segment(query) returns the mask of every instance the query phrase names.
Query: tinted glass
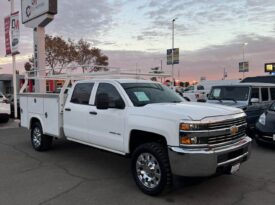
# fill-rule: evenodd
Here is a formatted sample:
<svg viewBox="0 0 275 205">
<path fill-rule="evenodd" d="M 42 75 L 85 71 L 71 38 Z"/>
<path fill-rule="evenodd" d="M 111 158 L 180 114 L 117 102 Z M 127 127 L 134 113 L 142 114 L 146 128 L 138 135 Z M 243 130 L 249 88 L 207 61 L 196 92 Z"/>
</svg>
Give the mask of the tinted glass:
<svg viewBox="0 0 275 205">
<path fill-rule="evenodd" d="M 248 99 L 249 91 L 249 87 L 233 86 L 230 86 L 226 87 L 214 87 L 211 92 L 208 98 L 210 100 L 227 100 L 240 101 L 244 101 Z"/>
<path fill-rule="evenodd" d="M 270 110 L 275 111 L 275 103 L 273 103 L 270 108 Z"/>
<path fill-rule="evenodd" d="M 98 88 L 97 90 L 95 104 L 97 104 L 97 97 L 98 95 L 103 93 L 108 95 L 109 99 L 109 108 L 115 108 L 116 106 L 116 102 L 123 102 L 123 100 L 120 95 L 116 88 L 111 84 L 107 83 L 100 83 Z"/>
<path fill-rule="evenodd" d="M 92 89 L 94 85 L 93 83 L 80 83 L 76 85 L 73 92 L 71 100 L 72 103 L 88 105 Z"/>
<path fill-rule="evenodd" d="M 200 85 L 198 85 L 197 88 L 197 90 L 204 90 L 204 86 Z"/>
<path fill-rule="evenodd" d="M 259 88 L 252 88 L 251 98 L 258 98 L 259 99 L 260 98 L 259 93 Z"/>
<path fill-rule="evenodd" d="M 268 101 L 269 97 L 268 96 L 268 88 L 261 88 L 262 100 L 263 101 Z"/>
<path fill-rule="evenodd" d="M 157 83 L 123 83 L 122 86 L 135 106 L 143 106 L 148 104 L 157 103 L 174 103 L 183 102 L 184 100 L 178 94 L 167 87 Z"/>
<path fill-rule="evenodd" d="M 270 88 L 271 98 L 271 100 L 275 100 L 275 88 Z"/>
</svg>

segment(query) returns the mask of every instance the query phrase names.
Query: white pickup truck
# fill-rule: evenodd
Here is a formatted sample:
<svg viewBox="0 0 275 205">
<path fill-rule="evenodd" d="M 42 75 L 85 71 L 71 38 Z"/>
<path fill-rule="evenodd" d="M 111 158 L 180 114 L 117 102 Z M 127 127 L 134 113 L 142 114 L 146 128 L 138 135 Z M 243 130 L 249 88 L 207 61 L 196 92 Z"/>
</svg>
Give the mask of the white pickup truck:
<svg viewBox="0 0 275 205">
<path fill-rule="evenodd" d="M 48 150 L 52 144 L 53 138 L 63 138 L 105 150 L 131 157 L 132 161 L 131 166 L 133 177 L 138 187 L 145 193 L 151 195 L 157 195 L 172 184 L 172 174 L 191 177 L 200 176 L 209 176 L 221 171 L 234 173 L 238 170 L 241 163 L 247 160 L 250 154 L 251 139 L 245 135 L 246 121 L 244 112 L 240 109 L 218 105 L 185 102 L 178 94 L 159 83 L 144 80 L 128 79 L 91 79 L 75 82 L 65 98 L 62 94 L 38 94 L 24 93 L 20 94 L 21 118 L 21 126 L 31 130 L 31 142 L 34 149 L 38 151 Z"/>
</svg>

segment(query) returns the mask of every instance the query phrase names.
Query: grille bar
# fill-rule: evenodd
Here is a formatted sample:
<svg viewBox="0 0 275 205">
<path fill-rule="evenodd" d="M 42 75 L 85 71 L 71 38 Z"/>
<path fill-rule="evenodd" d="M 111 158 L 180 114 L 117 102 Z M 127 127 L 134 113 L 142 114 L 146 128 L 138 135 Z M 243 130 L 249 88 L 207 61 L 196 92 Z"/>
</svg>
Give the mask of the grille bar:
<svg viewBox="0 0 275 205">
<path fill-rule="evenodd" d="M 210 123 L 208 125 L 208 137 L 200 137 L 199 141 L 201 144 L 216 145 L 227 143 L 237 140 L 243 137 L 246 133 L 246 118 L 244 117 L 243 117 L 235 119 L 218 122 Z M 238 129 L 237 133 L 232 134 L 230 131 L 231 127 L 232 127 L 234 126 L 238 127 Z M 219 130 L 226 130 L 226 132 L 223 132 Z"/>
<path fill-rule="evenodd" d="M 243 118 L 232 119 L 234 120 L 228 120 L 220 122 L 210 123 L 208 125 L 208 129 L 211 130 L 215 129 L 230 128 L 232 126 L 236 125 L 236 126 L 246 123 L 246 121 L 245 117 L 241 117 Z"/>
</svg>

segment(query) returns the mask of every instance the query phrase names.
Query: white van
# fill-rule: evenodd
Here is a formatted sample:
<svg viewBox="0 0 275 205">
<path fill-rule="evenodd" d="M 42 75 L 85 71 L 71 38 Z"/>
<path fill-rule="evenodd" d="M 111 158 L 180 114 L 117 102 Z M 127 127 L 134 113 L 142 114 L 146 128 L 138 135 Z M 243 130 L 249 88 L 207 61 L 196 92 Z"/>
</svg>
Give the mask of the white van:
<svg viewBox="0 0 275 205">
<path fill-rule="evenodd" d="M 235 84 L 241 82 L 238 80 L 206 80 L 198 83 L 198 84 L 187 87 L 183 92 L 183 96 L 187 101 L 198 102 L 206 102 L 208 94 L 209 94 L 212 87 L 212 86 L 223 85 L 228 85 Z"/>
</svg>

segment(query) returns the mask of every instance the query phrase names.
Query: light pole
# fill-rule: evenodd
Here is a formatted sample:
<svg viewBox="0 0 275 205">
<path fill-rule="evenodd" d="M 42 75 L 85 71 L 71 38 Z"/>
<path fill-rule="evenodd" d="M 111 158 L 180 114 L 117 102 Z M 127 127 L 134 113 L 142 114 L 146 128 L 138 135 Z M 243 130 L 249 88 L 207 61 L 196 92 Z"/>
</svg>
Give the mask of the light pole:
<svg viewBox="0 0 275 205">
<path fill-rule="evenodd" d="M 174 72 L 174 24 L 177 18 L 174 18 L 172 21 L 172 77 L 173 87 L 175 85 Z"/>
<path fill-rule="evenodd" d="M 243 61 L 242 65 L 243 69 L 243 80 L 244 78 L 244 72 L 245 72 L 244 68 L 245 62 L 244 64 L 245 58 L 245 46 L 249 45 L 247 44 L 249 43 L 243 43 L 242 48 L 243 46 Z"/>
<path fill-rule="evenodd" d="M 16 120 L 18 116 L 17 115 L 17 102 L 16 104 L 17 100 L 17 86 L 16 69 L 16 54 L 12 54 L 12 58 L 13 70 L 13 86 L 14 102 L 14 117 Z M 10 2 L 11 8 L 11 14 L 15 13 L 14 12 L 14 0 L 7 0 Z"/>
</svg>

